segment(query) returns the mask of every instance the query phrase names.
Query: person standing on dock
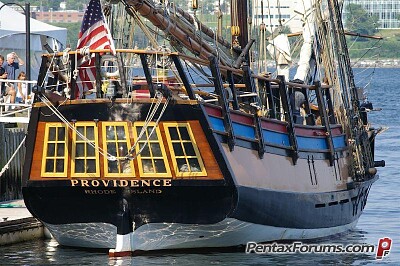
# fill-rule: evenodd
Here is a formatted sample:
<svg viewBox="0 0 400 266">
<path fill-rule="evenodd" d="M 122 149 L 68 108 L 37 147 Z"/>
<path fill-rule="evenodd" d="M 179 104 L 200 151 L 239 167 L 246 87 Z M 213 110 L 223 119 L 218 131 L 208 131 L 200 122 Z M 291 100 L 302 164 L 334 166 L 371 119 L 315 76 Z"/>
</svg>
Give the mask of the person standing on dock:
<svg viewBox="0 0 400 266">
<path fill-rule="evenodd" d="M 7 78 L 7 74 L 4 68 L 3 69 L 4 58 L 1 54 L 0 57 L 0 79 L 5 79 Z M 0 82 L 0 86 L 1 92 L 0 91 L 1 97 L 5 94 L 5 84 L 4 82 Z"/>
<path fill-rule="evenodd" d="M 19 68 L 20 66 L 24 65 L 24 61 L 14 52 L 7 54 L 7 61 L 3 63 L 3 67 L 8 75 L 7 79 L 14 80 L 16 79 L 16 72 Z M 17 62 L 14 60 L 18 59 L 18 61 Z"/>
<path fill-rule="evenodd" d="M 27 84 L 22 82 L 17 84 L 18 89 L 17 91 L 16 98 L 16 102 L 19 103 L 26 103 L 28 91 L 27 90 Z M 17 79 L 23 81 L 26 79 L 26 75 L 24 71 L 21 71 L 19 74 Z"/>
<path fill-rule="evenodd" d="M 14 52 L 7 54 L 7 61 L 3 63 L 3 67 L 5 70 L 7 74 L 7 79 L 11 80 L 15 80 L 16 78 L 16 72 L 19 68 L 19 66 L 24 65 L 24 61 L 20 58 L 19 59 L 18 55 Z M 7 83 L 6 86 L 6 94 L 10 95 L 10 103 L 15 103 L 16 95 L 16 90 L 13 83 Z M 15 59 L 18 59 L 18 62 L 15 62 Z"/>
</svg>

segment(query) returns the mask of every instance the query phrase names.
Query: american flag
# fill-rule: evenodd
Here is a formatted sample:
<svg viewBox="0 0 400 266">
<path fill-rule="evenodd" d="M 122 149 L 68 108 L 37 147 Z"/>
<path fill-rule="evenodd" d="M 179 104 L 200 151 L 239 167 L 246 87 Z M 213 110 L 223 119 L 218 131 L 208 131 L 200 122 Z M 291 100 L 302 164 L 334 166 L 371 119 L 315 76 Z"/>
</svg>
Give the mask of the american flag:
<svg viewBox="0 0 400 266">
<path fill-rule="evenodd" d="M 111 36 L 110 31 L 104 17 L 101 7 L 100 0 L 91 0 L 85 13 L 84 16 L 78 40 L 77 49 L 81 49 L 85 47 L 89 47 L 89 49 L 109 49 L 115 55 L 116 53 L 112 37 Z M 77 66 L 79 67 L 79 73 L 77 77 L 78 94 L 75 96 L 78 98 L 82 98 L 84 92 L 94 88 L 93 82 L 95 81 L 96 74 L 96 70 L 93 59 L 80 55 L 79 54 Z"/>
</svg>

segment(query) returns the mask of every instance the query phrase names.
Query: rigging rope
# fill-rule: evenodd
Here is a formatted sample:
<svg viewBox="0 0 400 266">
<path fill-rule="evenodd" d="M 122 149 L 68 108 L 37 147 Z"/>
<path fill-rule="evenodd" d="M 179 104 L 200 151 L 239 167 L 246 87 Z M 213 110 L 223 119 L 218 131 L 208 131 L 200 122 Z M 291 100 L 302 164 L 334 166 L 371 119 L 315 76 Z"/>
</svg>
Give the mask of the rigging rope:
<svg viewBox="0 0 400 266">
<path fill-rule="evenodd" d="M 79 132 L 75 127 L 75 126 L 70 123 L 61 113 L 58 109 L 54 107 L 54 106 L 46 96 L 42 94 L 42 96 L 38 95 L 39 98 L 60 120 L 79 136 L 79 137 L 105 157 L 110 161 L 117 161 L 116 157 L 106 152 L 100 147 L 88 139 L 87 140 L 86 136 Z"/>
<path fill-rule="evenodd" d="M 170 97 L 167 98 L 165 103 L 162 109 L 161 110 L 160 114 L 155 123 L 152 130 L 149 135 L 148 134 L 147 140 L 137 153 L 134 156 L 130 155 L 133 154 L 138 144 L 145 132 L 146 132 L 150 122 L 154 119 L 153 118 L 157 111 L 161 103 L 163 98 L 161 93 L 157 91 L 156 95 L 157 101 L 153 109 L 152 107 L 154 103 L 154 101 L 153 100 L 149 110 L 149 111 L 144 122 L 144 124 L 134 144 L 129 150 L 125 157 L 126 160 L 133 160 L 139 156 L 144 149 L 148 143 L 151 137 L 166 109 L 169 103 L 170 99 Z"/>
</svg>

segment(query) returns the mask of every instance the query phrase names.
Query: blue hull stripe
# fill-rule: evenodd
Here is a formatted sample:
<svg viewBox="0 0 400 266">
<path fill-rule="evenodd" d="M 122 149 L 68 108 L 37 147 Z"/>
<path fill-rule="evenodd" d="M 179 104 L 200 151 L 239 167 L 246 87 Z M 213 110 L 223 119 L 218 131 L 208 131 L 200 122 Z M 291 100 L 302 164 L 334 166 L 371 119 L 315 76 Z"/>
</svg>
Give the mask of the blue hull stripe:
<svg viewBox="0 0 400 266">
<path fill-rule="evenodd" d="M 290 146 L 289 138 L 287 134 L 275 132 L 273 131 L 263 130 L 263 133 L 264 139 L 266 142 L 285 146 Z"/>
<path fill-rule="evenodd" d="M 345 136 L 343 135 L 344 136 L 339 136 L 333 137 L 333 144 L 335 149 L 338 148 L 342 148 L 347 146 L 346 143 Z"/>
<path fill-rule="evenodd" d="M 296 136 L 299 149 L 316 150 L 324 150 L 328 149 L 327 141 L 326 138 L 314 137 Z M 264 140 L 268 143 L 286 146 L 289 147 L 290 145 L 288 134 L 271 131 L 267 130 L 263 130 Z M 255 139 L 255 131 L 254 127 L 233 122 L 232 124 L 235 136 L 240 137 L 244 137 L 250 139 Z M 210 116 L 209 117 L 210 121 L 214 130 L 225 132 L 225 130 L 222 119 Z M 335 149 L 338 149 L 346 147 L 345 136 L 337 136 L 333 137 L 333 144 Z"/>
<path fill-rule="evenodd" d="M 223 120 L 215 117 L 209 116 L 209 119 L 211 123 L 213 129 L 216 130 L 220 131 L 225 132 L 225 129 L 223 124 Z"/>
<path fill-rule="evenodd" d="M 303 148 L 304 149 L 314 149 L 319 150 L 324 149 L 328 149 L 327 142 L 326 138 L 317 138 L 307 137 L 297 136 L 297 141 L 299 149 Z"/>
<path fill-rule="evenodd" d="M 244 137 L 251 139 L 255 139 L 255 130 L 253 127 L 244 125 L 243 124 L 233 123 L 233 128 L 235 136 L 239 136 Z"/>
<path fill-rule="evenodd" d="M 317 149 L 315 150 L 322 149 L 329 149 L 326 138 L 316 138 L 300 136 L 297 136 L 298 147 L 301 149 L 301 148 L 306 149 Z M 346 147 L 345 138 L 345 136 L 336 136 L 332 138 L 333 140 L 333 144 L 335 149 L 338 149 Z"/>
</svg>

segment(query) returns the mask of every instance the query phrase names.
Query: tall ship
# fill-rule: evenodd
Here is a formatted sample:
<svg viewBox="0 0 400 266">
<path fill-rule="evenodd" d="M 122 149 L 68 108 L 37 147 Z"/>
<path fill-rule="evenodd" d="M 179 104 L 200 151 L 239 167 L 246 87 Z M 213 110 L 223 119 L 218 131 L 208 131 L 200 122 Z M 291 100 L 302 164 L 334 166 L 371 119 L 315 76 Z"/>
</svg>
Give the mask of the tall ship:
<svg viewBox="0 0 400 266">
<path fill-rule="evenodd" d="M 255 242 L 314 239 L 345 232 L 354 228 L 365 207 L 371 186 L 378 178 L 376 167 L 385 165 L 383 161 L 374 161 L 375 136 L 380 132 L 369 124 L 367 115 L 373 104 L 364 101 L 355 84 L 341 18 L 341 7 L 337 0 L 304 0 L 297 10 L 302 23 L 300 52 L 295 75 L 291 72 L 293 53 L 289 34 L 285 34 L 283 24 L 271 32 L 263 21 L 257 34 L 251 32 L 249 25 L 251 9 L 247 1 L 231 1 L 231 40 L 222 37 L 223 19 L 218 16 L 218 30 L 212 30 L 199 20 L 196 10 L 201 3 L 193 1 L 190 13 L 171 2 L 142 0 L 101 1 L 91 0 L 84 17 L 77 50 L 51 51 L 43 56 L 27 135 L 23 195 L 28 210 L 46 226 L 59 244 L 67 246 L 110 249 L 111 256 L 129 255 L 133 252 L 169 249 L 224 247 L 243 245 L 250 241 Z M 148 48 L 138 49 L 132 39 L 139 31 Z M 266 68 L 272 61 L 274 68 Z"/>
</svg>

